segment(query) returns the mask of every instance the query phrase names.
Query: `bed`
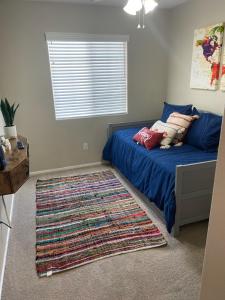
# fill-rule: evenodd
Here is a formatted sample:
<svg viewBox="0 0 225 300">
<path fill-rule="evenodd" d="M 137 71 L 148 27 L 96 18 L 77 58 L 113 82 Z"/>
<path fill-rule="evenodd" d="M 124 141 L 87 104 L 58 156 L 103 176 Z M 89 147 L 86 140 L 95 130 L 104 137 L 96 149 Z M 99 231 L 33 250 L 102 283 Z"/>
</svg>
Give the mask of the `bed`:
<svg viewBox="0 0 225 300">
<path fill-rule="evenodd" d="M 108 131 L 108 140 L 103 151 L 103 159 L 110 162 L 114 166 L 143 194 L 154 204 L 154 209 L 158 212 L 165 222 L 168 231 L 173 233 L 176 237 L 179 234 L 180 228 L 183 225 L 207 219 L 209 215 L 217 155 L 217 152 L 205 152 L 190 145 L 184 145 L 181 147 L 173 147 L 169 149 L 164 149 L 156 148 L 150 151 L 135 143 L 132 138 L 137 131 L 145 126 L 150 127 L 156 121 L 152 121 L 114 124 L 109 124 Z"/>
</svg>

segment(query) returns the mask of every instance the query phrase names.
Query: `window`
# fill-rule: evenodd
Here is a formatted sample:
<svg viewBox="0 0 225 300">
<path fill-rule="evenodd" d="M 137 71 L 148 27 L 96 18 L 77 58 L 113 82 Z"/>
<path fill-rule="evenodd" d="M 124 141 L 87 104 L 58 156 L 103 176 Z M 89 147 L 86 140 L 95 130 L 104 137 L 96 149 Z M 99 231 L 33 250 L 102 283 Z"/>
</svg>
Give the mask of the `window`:
<svg viewBox="0 0 225 300">
<path fill-rule="evenodd" d="M 127 113 L 127 46 L 128 36 L 113 36 L 82 35 L 50 33 L 46 33 L 46 38 L 48 47 L 51 77 L 56 119 L 59 120 L 65 119 L 118 114 L 123 114 Z"/>
</svg>

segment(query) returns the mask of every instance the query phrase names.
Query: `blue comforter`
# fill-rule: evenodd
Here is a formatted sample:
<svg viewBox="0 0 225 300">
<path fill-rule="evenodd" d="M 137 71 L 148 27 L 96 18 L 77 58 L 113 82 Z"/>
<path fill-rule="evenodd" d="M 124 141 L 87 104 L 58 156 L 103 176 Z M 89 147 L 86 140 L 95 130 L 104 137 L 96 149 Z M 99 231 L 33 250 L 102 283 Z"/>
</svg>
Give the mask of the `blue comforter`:
<svg viewBox="0 0 225 300">
<path fill-rule="evenodd" d="M 181 147 L 172 147 L 169 149 L 164 149 L 156 148 L 150 151 L 141 146 L 136 144 L 132 139 L 133 135 L 138 132 L 141 128 L 129 128 L 131 129 L 118 130 L 112 134 L 104 148 L 103 153 L 103 159 L 109 161 L 119 169 L 133 185 L 149 199 L 156 204 L 159 209 L 163 211 L 169 233 L 174 225 L 175 219 L 176 206 L 175 199 L 175 173 L 177 165 L 184 165 L 201 162 L 213 160 L 217 159 L 217 153 L 208 153 L 186 144 Z"/>
</svg>

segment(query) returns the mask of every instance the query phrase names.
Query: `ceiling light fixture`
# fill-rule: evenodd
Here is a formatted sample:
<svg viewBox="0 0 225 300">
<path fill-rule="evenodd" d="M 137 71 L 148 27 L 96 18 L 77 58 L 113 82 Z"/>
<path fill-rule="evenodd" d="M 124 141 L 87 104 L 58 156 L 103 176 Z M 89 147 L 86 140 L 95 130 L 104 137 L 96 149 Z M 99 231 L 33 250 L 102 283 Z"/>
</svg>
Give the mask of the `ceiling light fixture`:
<svg viewBox="0 0 225 300">
<path fill-rule="evenodd" d="M 155 9 L 158 5 L 158 3 L 154 0 L 129 0 L 124 8 L 124 10 L 125 12 L 131 15 L 137 15 L 138 12 L 139 16 L 139 23 L 137 27 L 138 28 L 145 28 L 144 19 L 145 14 L 147 14 Z M 141 12 L 142 14 L 142 26 L 141 23 Z"/>
<path fill-rule="evenodd" d="M 124 11 L 129 14 L 132 15 L 136 15 L 136 13 L 142 9 L 143 5 L 142 0 L 129 0 L 127 4 L 124 8 Z"/>
</svg>

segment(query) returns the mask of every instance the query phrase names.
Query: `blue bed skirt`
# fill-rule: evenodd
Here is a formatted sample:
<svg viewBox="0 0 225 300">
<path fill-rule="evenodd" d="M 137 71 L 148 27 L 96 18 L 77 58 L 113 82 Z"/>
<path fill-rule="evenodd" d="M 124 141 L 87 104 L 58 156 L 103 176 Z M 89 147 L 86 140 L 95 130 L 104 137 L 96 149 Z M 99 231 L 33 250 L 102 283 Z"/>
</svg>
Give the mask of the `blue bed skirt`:
<svg viewBox="0 0 225 300">
<path fill-rule="evenodd" d="M 215 160 L 217 159 L 217 152 L 212 153 L 208 153 L 186 144 L 180 147 L 172 147 L 169 149 L 164 149 L 156 148 L 150 151 L 135 143 L 132 138 L 141 128 L 129 128 L 114 132 L 106 144 L 103 151 L 103 159 L 110 162 L 119 169 L 122 174 L 140 191 L 162 211 L 166 222 L 167 229 L 170 233 L 175 221 L 176 206 L 175 197 L 175 184 L 176 166 Z"/>
</svg>

